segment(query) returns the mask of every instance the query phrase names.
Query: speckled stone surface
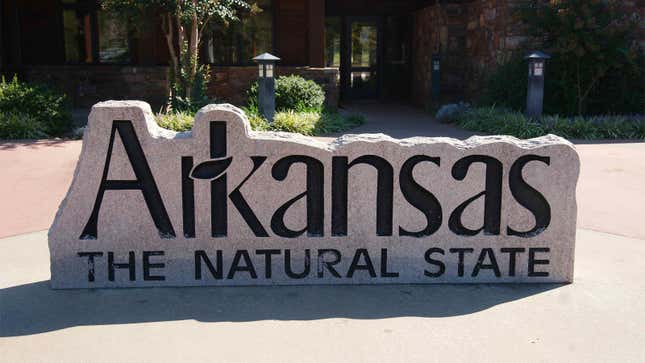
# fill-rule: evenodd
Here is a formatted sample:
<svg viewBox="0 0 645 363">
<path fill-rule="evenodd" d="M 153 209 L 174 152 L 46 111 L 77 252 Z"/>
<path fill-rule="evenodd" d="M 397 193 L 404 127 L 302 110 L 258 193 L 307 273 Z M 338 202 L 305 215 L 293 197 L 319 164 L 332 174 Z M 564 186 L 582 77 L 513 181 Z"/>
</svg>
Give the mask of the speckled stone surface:
<svg viewBox="0 0 645 363">
<path fill-rule="evenodd" d="M 298 134 L 252 131 L 242 111 L 230 105 L 208 105 L 197 114 L 193 131 L 179 134 L 158 127 L 148 104 L 136 101 L 109 101 L 94 105 L 83 141 L 83 147 L 70 190 L 61 205 L 49 233 L 53 288 L 215 285 L 531 282 L 572 282 L 576 218 L 575 192 L 580 163 L 572 143 L 553 135 L 527 140 L 504 136 L 475 137 L 465 140 L 419 137 L 397 140 L 381 134 L 346 135 L 327 144 Z M 344 185 L 346 189 L 346 229 L 342 228 Z M 142 158 L 151 177 L 143 178 Z M 94 210 L 96 230 L 89 228 Z"/>
</svg>

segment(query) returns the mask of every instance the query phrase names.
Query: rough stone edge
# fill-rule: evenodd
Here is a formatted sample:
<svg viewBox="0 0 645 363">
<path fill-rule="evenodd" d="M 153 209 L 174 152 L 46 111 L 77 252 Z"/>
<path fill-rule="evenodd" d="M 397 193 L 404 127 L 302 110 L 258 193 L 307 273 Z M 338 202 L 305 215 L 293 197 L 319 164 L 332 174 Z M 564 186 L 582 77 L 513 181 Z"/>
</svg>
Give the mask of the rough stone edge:
<svg viewBox="0 0 645 363">
<path fill-rule="evenodd" d="M 297 143 L 302 145 L 326 150 L 332 152 L 355 142 L 377 143 L 384 142 L 397 144 L 403 147 L 412 147 L 422 144 L 448 144 L 459 149 L 471 149 L 490 144 L 501 143 L 510 144 L 522 149 L 534 149 L 554 145 L 563 145 L 575 149 L 574 145 L 566 139 L 552 134 L 530 139 L 519 139 L 515 137 L 506 135 L 480 136 L 472 136 L 465 140 L 446 137 L 424 137 L 420 136 L 401 139 L 397 139 L 381 133 L 346 134 L 328 142 L 324 142 L 312 137 L 294 133 L 267 131 L 253 131 L 245 114 L 242 110 L 230 104 L 210 104 L 200 109 L 195 116 L 195 122 L 205 117 L 209 113 L 219 111 L 231 112 L 237 116 L 243 123 L 246 136 L 250 139 L 255 140 L 282 141 Z M 92 112 L 99 109 L 124 108 L 140 108 L 144 116 L 149 133 L 152 138 L 179 139 L 192 137 L 192 131 L 176 132 L 162 128 L 155 122 L 154 117 L 149 105 L 142 101 L 106 101 L 95 104 L 92 108 Z"/>
</svg>

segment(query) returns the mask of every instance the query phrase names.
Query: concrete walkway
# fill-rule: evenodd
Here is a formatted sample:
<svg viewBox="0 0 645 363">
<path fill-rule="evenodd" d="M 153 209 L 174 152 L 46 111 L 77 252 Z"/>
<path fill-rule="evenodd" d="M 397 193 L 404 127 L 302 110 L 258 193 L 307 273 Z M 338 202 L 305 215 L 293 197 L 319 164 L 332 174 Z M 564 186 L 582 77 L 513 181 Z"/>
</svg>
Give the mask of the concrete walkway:
<svg viewBox="0 0 645 363">
<path fill-rule="evenodd" d="M 3 362 L 43 361 L 107 362 L 128 361 L 180 362 L 187 361 L 250 362 L 263 361 L 288 362 L 480 362 L 645 362 L 645 308 L 645 290 L 641 275 L 644 241 L 579 229 L 576 253 L 575 283 L 568 285 L 441 285 L 173 288 L 110 290 L 51 290 L 48 285 L 49 273 L 46 231 L 0 240 L 0 356 Z"/>
<path fill-rule="evenodd" d="M 0 232 L 0 238 L 49 228 L 54 216 L 61 201 L 67 193 L 80 152 L 82 143 L 80 140 L 74 141 L 45 140 L 41 141 L 9 142 L 0 142 L 0 169 L 2 173 L 0 180 Z"/>
<path fill-rule="evenodd" d="M 0 142 L 0 238 L 0 271 L 0 355 L 2 361 L 278 361 L 282 362 L 337 361 L 508 361 L 612 361 L 645 362 L 645 308 L 645 282 L 640 278 L 645 247 L 645 225 L 642 221 L 642 207 L 645 203 L 645 143 L 577 143 L 582 165 L 577 195 L 579 207 L 575 283 L 569 285 L 347 286 L 232 288 L 187 288 L 56 291 L 49 289 L 49 260 L 46 231 L 69 185 L 80 150 L 81 141 Z M 408 106 L 354 105 L 350 110 L 366 114 L 368 122 L 353 132 L 383 132 L 399 138 L 418 135 L 466 138 L 471 133 L 436 123 L 426 114 Z"/>
<path fill-rule="evenodd" d="M 462 129 L 457 128 L 452 125 L 439 123 L 428 113 L 418 108 L 405 104 L 373 103 L 369 103 L 358 103 L 347 106 L 344 110 L 345 112 L 362 114 L 366 116 L 366 123 L 347 132 L 350 133 L 384 133 L 394 138 L 404 138 L 418 136 L 441 137 L 450 137 L 460 139 L 465 139 L 475 134 Z M 341 134 L 334 134 L 330 137 L 337 137 Z"/>
</svg>

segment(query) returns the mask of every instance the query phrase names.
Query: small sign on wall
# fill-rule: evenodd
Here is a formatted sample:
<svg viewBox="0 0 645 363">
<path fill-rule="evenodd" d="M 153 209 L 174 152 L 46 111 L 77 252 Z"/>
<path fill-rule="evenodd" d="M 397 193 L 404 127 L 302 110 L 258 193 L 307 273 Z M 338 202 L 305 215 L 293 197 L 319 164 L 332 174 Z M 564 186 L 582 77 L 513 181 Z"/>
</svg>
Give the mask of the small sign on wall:
<svg viewBox="0 0 645 363">
<path fill-rule="evenodd" d="M 394 139 L 382 134 L 347 135 L 329 143 L 295 134 L 252 131 L 242 111 L 230 105 L 208 105 L 197 114 L 192 132 L 177 133 L 159 128 L 147 103 L 133 101 L 111 101 L 94 105 L 83 141 L 83 149 L 70 190 L 61 205 L 49 234 L 53 288 L 225 285 L 424 283 L 530 282 L 572 282 L 576 218 L 575 191 L 579 168 L 578 155 L 569 141 L 550 135 L 528 141 L 503 136 L 473 137 L 465 141 L 443 138 Z"/>
</svg>

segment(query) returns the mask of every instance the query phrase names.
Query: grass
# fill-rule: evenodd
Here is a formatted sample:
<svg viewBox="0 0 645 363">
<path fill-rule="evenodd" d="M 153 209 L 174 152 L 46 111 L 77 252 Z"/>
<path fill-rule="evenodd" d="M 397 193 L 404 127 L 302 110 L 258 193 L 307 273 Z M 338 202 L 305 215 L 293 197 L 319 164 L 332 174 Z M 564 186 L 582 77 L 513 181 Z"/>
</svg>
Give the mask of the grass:
<svg viewBox="0 0 645 363">
<path fill-rule="evenodd" d="M 0 139 L 36 139 L 45 138 L 49 136 L 46 131 L 46 127 L 34 117 L 26 113 L 6 112 L 0 112 Z"/>
<path fill-rule="evenodd" d="M 456 118 L 456 124 L 467 130 L 489 134 L 497 134 L 510 135 L 520 138 L 530 138 L 542 136 L 548 134 L 555 134 L 562 137 L 572 139 L 645 139 L 645 117 L 637 115 L 578 117 L 545 116 L 539 120 L 528 118 L 522 113 L 494 107 L 483 107 L 470 109 L 459 114 Z"/>
<path fill-rule="evenodd" d="M 298 133 L 310 136 L 314 136 L 345 131 L 358 126 L 364 123 L 364 117 L 360 115 L 342 115 L 337 112 L 325 110 L 321 112 L 305 112 L 287 111 L 277 112 L 274 117 L 274 121 L 270 123 L 256 113 L 250 113 L 249 117 L 253 130 L 270 131 L 280 131 Z"/>
<path fill-rule="evenodd" d="M 159 126 L 163 128 L 179 132 L 182 132 L 191 130 L 194 122 L 194 114 L 187 112 L 183 111 L 181 112 L 175 112 L 159 114 L 156 115 L 156 120 Z"/>
<path fill-rule="evenodd" d="M 336 111 L 324 110 L 320 111 L 314 110 L 300 112 L 292 111 L 285 111 L 277 112 L 274 117 L 274 121 L 270 123 L 258 114 L 258 112 L 252 109 L 245 109 L 248 118 L 252 129 L 256 131 L 280 131 L 296 133 L 310 136 L 314 136 L 345 131 L 358 126 L 364 123 L 364 117 L 360 115 L 342 115 Z M 191 130 L 194 120 L 192 114 L 185 112 L 178 113 L 158 114 L 156 117 L 157 123 L 164 128 L 180 132 Z"/>
</svg>

